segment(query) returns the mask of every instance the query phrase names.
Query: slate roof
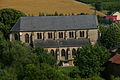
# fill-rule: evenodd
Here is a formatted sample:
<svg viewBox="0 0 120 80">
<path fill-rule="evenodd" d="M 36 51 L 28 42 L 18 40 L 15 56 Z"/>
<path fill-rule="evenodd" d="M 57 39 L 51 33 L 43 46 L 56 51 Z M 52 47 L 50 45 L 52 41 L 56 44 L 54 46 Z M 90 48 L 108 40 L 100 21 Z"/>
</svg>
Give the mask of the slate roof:
<svg viewBox="0 0 120 80">
<path fill-rule="evenodd" d="M 45 31 L 60 30 L 70 30 L 85 29 L 96 29 L 98 27 L 98 23 L 97 20 L 96 15 L 77 15 L 73 16 L 42 16 L 26 17 L 22 17 L 18 19 L 18 20 L 11 30 L 11 31 L 15 32 L 13 31 L 22 31 L 20 32 L 24 31 L 22 32 L 29 31 Z"/>
<path fill-rule="evenodd" d="M 88 41 L 90 40 L 85 38 L 81 38 L 79 39 L 75 39 L 61 40 L 35 40 L 34 45 L 36 46 L 34 47 L 42 46 L 44 48 L 53 48 L 66 47 L 78 47 L 87 45 L 91 42 Z"/>
</svg>

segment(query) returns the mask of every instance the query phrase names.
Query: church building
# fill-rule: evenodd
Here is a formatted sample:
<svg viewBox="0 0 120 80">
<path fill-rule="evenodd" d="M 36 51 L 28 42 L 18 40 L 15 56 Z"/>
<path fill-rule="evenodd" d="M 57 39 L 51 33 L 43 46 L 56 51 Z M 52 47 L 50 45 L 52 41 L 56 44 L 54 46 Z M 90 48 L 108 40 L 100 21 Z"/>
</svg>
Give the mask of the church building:
<svg viewBox="0 0 120 80">
<path fill-rule="evenodd" d="M 71 66 L 75 65 L 73 63 L 74 59 L 76 56 L 76 51 L 80 49 L 81 47 L 86 45 L 93 44 L 93 45 L 97 43 L 98 37 L 98 23 L 96 15 L 76 15 L 72 16 L 38 16 L 32 17 L 26 16 L 28 17 L 22 17 L 18 19 L 18 20 L 11 30 L 10 37 L 10 39 L 11 41 L 18 40 L 26 44 L 26 45 L 30 45 L 34 47 L 36 47 L 40 46 L 44 48 L 46 50 L 56 58 L 58 62 L 59 63 L 64 66 Z"/>
</svg>

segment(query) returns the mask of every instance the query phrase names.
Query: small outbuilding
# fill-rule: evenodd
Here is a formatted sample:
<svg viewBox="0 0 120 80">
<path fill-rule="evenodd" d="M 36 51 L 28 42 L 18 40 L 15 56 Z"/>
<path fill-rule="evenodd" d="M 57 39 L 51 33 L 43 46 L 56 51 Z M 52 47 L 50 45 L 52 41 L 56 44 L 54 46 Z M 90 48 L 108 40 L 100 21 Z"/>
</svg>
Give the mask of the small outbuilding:
<svg viewBox="0 0 120 80">
<path fill-rule="evenodd" d="M 106 78 L 109 80 L 111 76 L 120 77 L 120 54 L 116 53 L 113 57 L 110 58 L 108 64 L 106 66 L 105 73 L 104 73 Z"/>
</svg>

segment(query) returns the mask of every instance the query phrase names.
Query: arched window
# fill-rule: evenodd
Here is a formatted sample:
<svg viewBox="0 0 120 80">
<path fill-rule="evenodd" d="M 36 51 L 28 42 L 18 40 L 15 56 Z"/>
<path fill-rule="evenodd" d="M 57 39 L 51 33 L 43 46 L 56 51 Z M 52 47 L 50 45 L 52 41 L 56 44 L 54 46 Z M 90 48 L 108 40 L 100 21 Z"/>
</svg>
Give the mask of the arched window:
<svg viewBox="0 0 120 80">
<path fill-rule="evenodd" d="M 72 51 L 72 56 L 75 57 L 76 55 L 76 49 L 73 48 Z"/>
<path fill-rule="evenodd" d="M 63 48 L 61 51 L 61 56 L 64 57 L 65 55 L 65 50 Z"/>
<path fill-rule="evenodd" d="M 52 56 L 56 56 L 55 55 L 53 48 L 50 52 Z"/>
<path fill-rule="evenodd" d="M 65 58 L 67 61 L 68 57 L 69 49 L 66 50 Z"/>
<path fill-rule="evenodd" d="M 57 56 L 59 56 L 59 49 L 57 49 L 56 48 L 55 57 L 57 61 Z"/>
<path fill-rule="evenodd" d="M 77 56 L 79 59 L 81 55 L 80 54 L 80 48 L 78 48 L 77 51 L 79 54 L 77 54 Z"/>
<path fill-rule="evenodd" d="M 18 34 L 14 34 L 14 38 L 15 40 L 19 40 L 19 35 Z"/>
<path fill-rule="evenodd" d="M 29 43 L 29 34 L 25 34 L 25 42 L 28 43 Z"/>
</svg>

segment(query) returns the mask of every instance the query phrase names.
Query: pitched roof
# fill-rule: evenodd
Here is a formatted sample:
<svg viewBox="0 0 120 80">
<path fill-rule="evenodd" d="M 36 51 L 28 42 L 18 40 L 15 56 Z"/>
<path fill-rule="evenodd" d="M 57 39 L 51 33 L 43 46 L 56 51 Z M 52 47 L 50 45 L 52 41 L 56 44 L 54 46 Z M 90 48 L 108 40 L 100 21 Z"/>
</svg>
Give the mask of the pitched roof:
<svg viewBox="0 0 120 80">
<path fill-rule="evenodd" d="M 113 63 L 120 64 L 120 54 L 116 53 L 118 54 L 116 54 L 111 58 L 108 60 L 111 61 Z"/>
<path fill-rule="evenodd" d="M 75 29 L 73 30 L 78 29 L 91 29 L 91 28 L 93 29 L 98 27 L 98 23 L 97 20 L 96 15 L 77 15 L 73 16 L 43 16 L 27 17 L 23 17 L 19 18 L 19 19 L 16 23 L 11 30 L 12 31 L 44 31 L 48 30 L 46 31 L 57 30 L 71 30 Z"/>
<path fill-rule="evenodd" d="M 35 40 L 34 45 L 36 46 L 34 47 L 42 46 L 44 48 L 53 48 L 66 47 L 78 47 L 90 44 L 88 39 L 84 38 L 80 38 L 82 39 L 75 39 L 61 40 Z"/>
</svg>

